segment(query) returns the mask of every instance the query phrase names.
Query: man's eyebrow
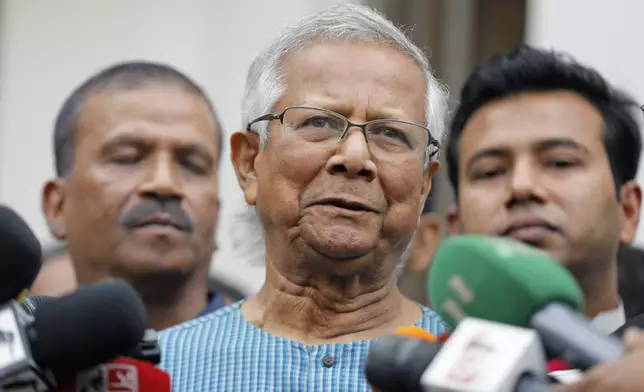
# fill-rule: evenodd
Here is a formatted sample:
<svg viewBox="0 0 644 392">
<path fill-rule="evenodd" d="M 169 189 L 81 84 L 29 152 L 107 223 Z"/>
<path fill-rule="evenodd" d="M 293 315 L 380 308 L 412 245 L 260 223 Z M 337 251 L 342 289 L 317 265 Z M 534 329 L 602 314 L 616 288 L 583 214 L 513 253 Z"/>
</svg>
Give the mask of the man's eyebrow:
<svg viewBox="0 0 644 392">
<path fill-rule="evenodd" d="M 550 138 L 542 141 L 537 144 L 536 149 L 539 152 L 556 148 L 561 148 L 561 147 L 574 149 L 585 153 L 589 153 L 589 151 L 586 147 L 574 140 L 569 138 Z"/>
<path fill-rule="evenodd" d="M 491 148 L 485 148 L 477 151 L 473 156 L 469 158 L 466 164 L 466 168 L 469 170 L 476 162 L 484 158 L 493 157 L 504 158 L 510 156 L 510 151 L 506 148 L 496 147 Z"/>
</svg>

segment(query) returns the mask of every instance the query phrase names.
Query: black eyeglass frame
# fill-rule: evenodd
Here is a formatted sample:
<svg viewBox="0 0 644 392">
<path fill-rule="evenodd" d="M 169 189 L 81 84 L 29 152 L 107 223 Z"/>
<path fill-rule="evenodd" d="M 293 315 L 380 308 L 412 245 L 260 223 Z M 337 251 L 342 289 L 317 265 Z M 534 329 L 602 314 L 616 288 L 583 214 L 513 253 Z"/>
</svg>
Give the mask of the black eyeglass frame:
<svg viewBox="0 0 644 392">
<path fill-rule="evenodd" d="M 431 158 L 437 155 L 440 149 L 440 142 L 434 138 L 428 128 L 419 124 L 407 121 L 395 119 L 379 119 L 360 124 L 351 122 L 348 118 L 336 112 L 321 108 L 302 106 L 291 106 L 286 108 L 281 112 L 277 114 L 269 113 L 256 118 L 248 123 L 246 130 L 249 132 L 257 133 L 251 127 L 256 123 L 262 121 L 267 121 L 280 120 L 281 125 L 284 125 L 283 119 L 286 112 L 291 109 L 309 109 L 322 111 L 341 118 L 344 119 L 347 125 L 341 134 L 338 140 L 343 140 L 347 135 L 349 128 L 355 127 L 360 128 L 365 136 L 366 138 L 366 127 L 371 124 L 382 122 L 394 122 L 417 126 L 425 130 L 428 136 L 428 142 L 426 148 L 433 145 L 437 149 L 427 158 Z"/>
</svg>

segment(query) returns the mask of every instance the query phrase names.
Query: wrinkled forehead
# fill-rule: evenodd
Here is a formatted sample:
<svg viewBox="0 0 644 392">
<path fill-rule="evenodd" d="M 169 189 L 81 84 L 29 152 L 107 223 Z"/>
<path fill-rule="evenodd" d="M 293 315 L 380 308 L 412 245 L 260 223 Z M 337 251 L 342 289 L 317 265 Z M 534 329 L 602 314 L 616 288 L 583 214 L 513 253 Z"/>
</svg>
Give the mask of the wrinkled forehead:
<svg viewBox="0 0 644 392">
<path fill-rule="evenodd" d="M 207 147 L 212 147 L 215 152 L 218 148 L 219 140 L 217 125 L 208 105 L 199 94 L 193 92 L 180 85 L 154 84 L 135 89 L 127 89 L 105 90 L 93 93 L 88 96 L 78 122 L 79 135 L 78 140 L 88 139 L 99 144 L 115 139 L 127 137 L 153 142 L 164 142 L 176 144 L 201 144 Z"/>
<path fill-rule="evenodd" d="M 424 75 L 420 67 L 409 55 L 394 46 L 350 41 L 344 42 L 325 42 L 312 45 L 285 58 L 282 64 L 282 71 L 285 76 L 285 91 L 276 108 L 281 109 L 289 105 L 314 104 L 332 109 L 334 104 L 344 114 L 361 106 L 380 111 L 386 110 L 405 120 L 424 123 L 425 89 Z"/>
</svg>

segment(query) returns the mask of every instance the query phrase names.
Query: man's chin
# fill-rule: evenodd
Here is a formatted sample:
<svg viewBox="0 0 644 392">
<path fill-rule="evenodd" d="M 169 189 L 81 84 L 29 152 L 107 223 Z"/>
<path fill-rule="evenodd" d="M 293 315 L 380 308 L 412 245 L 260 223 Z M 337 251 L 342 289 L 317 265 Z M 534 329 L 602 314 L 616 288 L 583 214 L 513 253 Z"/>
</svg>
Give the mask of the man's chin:
<svg viewBox="0 0 644 392">
<path fill-rule="evenodd" d="M 333 244 L 310 244 L 310 247 L 323 257 L 335 261 L 349 261 L 363 258 L 373 251 L 373 247 L 356 247 L 355 244 L 340 244 L 337 243 Z"/>
<path fill-rule="evenodd" d="M 129 275 L 143 276 L 147 275 L 181 273 L 185 271 L 190 271 L 196 267 L 196 255 L 192 250 L 179 248 L 161 249 L 150 247 L 129 246 L 124 248 L 119 252 L 122 257 L 118 257 L 120 268 Z"/>
</svg>

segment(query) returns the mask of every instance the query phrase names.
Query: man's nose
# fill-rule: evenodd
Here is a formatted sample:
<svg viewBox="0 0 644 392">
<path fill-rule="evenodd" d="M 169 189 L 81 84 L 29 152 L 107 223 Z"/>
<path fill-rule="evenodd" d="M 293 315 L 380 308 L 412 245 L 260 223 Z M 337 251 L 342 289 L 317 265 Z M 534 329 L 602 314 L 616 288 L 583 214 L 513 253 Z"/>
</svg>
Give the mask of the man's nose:
<svg viewBox="0 0 644 392">
<path fill-rule="evenodd" d="M 377 168 L 375 164 L 372 160 L 368 145 L 364 135 L 359 128 L 349 129 L 346 138 L 340 142 L 335 155 L 330 158 L 327 164 L 327 169 L 330 174 L 342 174 L 352 178 L 361 178 L 371 182 L 377 177 Z"/>
<path fill-rule="evenodd" d="M 144 175 L 143 180 L 139 188 L 140 195 L 151 195 L 163 199 L 183 199 L 184 195 L 183 182 L 179 173 L 179 169 L 170 154 L 159 154 L 145 164 L 144 171 Z"/>
<path fill-rule="evenodd" d="M 546 198 L 546 193 L 542 185 L 541 180 L 540 171 L 536 164 L 527 160 L 520 160 L 522 161 L 517 161 L 512 171 L 510 179 L 510 202 L 516 203 L 520 202 L 531 201 L 544 202 Z"/>
</svg>

